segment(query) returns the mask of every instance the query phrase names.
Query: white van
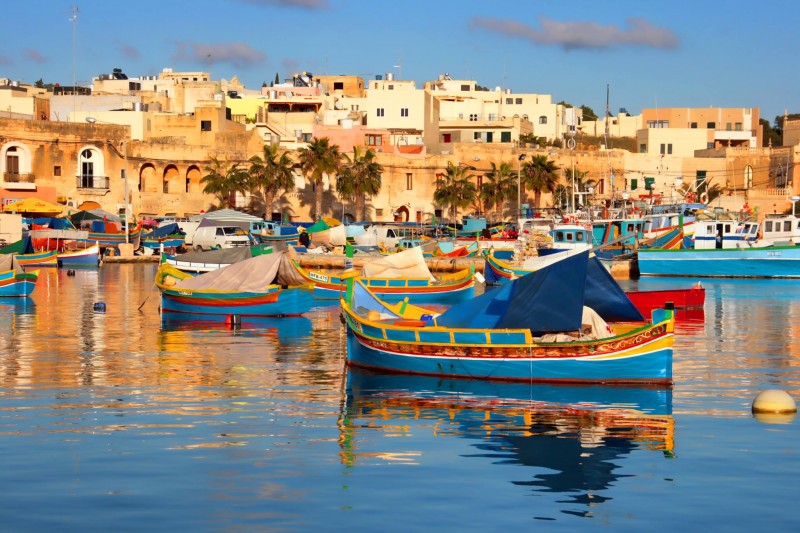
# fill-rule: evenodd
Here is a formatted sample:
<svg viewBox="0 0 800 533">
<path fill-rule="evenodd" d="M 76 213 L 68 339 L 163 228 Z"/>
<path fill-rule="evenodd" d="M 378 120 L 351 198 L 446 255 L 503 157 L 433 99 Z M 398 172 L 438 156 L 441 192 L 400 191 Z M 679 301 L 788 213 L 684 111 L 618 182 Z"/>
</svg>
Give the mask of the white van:
<svg viewBox="0 0 800 533">
<path fill-rule="evenodd" d="M 198 251 L 214 249 L 239 247 L 240 246 L 250 246 L 252 242 L 248 232 L 237 226 L 200 226 L 195 231 L 192 240 L 192 245 L 194 249 Z"/>
</svg>

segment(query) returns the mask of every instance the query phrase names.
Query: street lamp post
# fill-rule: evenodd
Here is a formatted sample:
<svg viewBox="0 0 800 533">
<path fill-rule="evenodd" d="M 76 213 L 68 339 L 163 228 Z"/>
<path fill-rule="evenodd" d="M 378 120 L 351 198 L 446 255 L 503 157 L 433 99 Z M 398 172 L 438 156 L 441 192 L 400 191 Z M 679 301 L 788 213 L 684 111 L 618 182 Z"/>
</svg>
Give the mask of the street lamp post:
<svg viewBox="0 0 800 533">
<path fill-rule="evenodd" d="M 521 218 L 521 162 L 526 158 L 526 154 L 520 154 L 518 157 L 518 164 L 517 183 L 518 203 L 517 218 Z"/>
</svg>

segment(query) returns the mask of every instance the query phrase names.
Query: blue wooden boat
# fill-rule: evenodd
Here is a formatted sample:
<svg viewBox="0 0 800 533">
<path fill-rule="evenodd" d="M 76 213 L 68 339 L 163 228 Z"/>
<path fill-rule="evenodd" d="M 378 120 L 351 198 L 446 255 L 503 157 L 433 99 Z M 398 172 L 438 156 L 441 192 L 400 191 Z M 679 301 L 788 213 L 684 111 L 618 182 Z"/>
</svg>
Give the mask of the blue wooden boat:
<svg viewBox="0 0 800 533">
<path fill-rule="evenodd" d="M 27 297 L 32 293 L 38 278 L 39 269 L 26 272 L 18 272 L 13 270 L 9 270 L 0 272 L 0 297 Z"/>
<path fill-rule="evenodd" d="M 652 321 L 647 323 L 596 257 L 589 257 L 589 250 L 573 255 L 565 254 L 561 260 L 513 281 L 507 285 L 450 308 L 441 314 L 404 302 L 390 304 L 375 297 L 363 283 L 356 279 L 341 304 L 348 331 L 347 361 L 351 365 L 399 373 L 511 381 L 544 382 L 649 384 L 668 387 L 672 384 L 674 311 L 660 309 L 653 312 Z"/>
<path fill-rule="evenodd" d="M 58 253 L 57 258 L 58 266 L 64 268 L 95 268 L 99 266 L 100 262 L 100 246 L 96 244 L 85 248 L 60 252 Z"/>
<path fill-rule="evenodd" d="M 180 247 L 184 246 L 186 234 L 182 231 L 177 223 L 169 223 L 158 227 L 147 233 L 142 235 L 141 240 L 141 246 L 155 250 L 175 250 Z"/>
<path fill-rule="evenodd" d="M 272 254 L 260 255 L 195 277 L 164 262 L 157 269 L 155 282 L 161 292 L 162 300 L 161 309 L 170 312 L 204 315 L 215 315 L 223 319 L 227 317 L 277 317 L 301 315 L 309 310 L 314 304 L 312 286 L 296 285 L 289 288 L 279 274 L 283 252 Z"/>
</svg>

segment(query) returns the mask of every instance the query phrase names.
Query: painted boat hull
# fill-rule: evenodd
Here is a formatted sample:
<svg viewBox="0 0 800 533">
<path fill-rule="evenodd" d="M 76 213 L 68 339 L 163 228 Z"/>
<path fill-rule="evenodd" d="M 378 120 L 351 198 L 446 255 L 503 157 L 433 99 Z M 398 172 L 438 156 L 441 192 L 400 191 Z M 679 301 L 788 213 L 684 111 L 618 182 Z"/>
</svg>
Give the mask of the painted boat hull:
<svg viewBox="0 0 800 533">
<path fill-rule="evenodd" d="M 160 287 L 162 295 L 162 310 L 180 313 L 226 316 L 235 315 L 246 317 L 267 317 L 298 316 L 308 311 L 314 303 L 311 287 L 304 287 L 283 289 L 278 286 L 271 286 L 267 292 L 229 292 L 205 290 L 168 289 Z"/>
<path fill-rule="evenodd" d="M 58 266 L 63 268 L 86 267 L 98 267 L 100 262 L 100 249 L 98 244 L 84 249 L 59 253 L 57 257 Z"/>
<path fill-rule="evenodd" d="M 360 278 L 375 295 L 388 302 L 397 302 L 409 297 L 409 301 L 419 303 L 455 303 L 475 297 L 475 286 L 474 273 L 466 271 L 463 277 L 446 282 L 436 283 L 426 278 Z M 318 299 L 326 299 L 337 300 L 341 298 L 346 290 L 346 281 L 340 277 L 316 271 L 305 270 L 295 262 L 295 268 L 306 281 L 314 285 L 314 297 Z"/>
<path fill-rule="evenodd" d="M 34 289 L 38 278 L 39 270 L 35 270 L 28 272 L 21 273 L 10 270 L 8 271 L 0 272 L 0 297 L 25 297 L 30 296 Z"/>
<path fill-rule="evenodd" d="M 638 255 L 638 267 L 641 276 L 670 276 L 756 278 L 800 278 L 800 247 L 781 247 L 745 248 L 696 250 L 639 250 Z"/>
<path fill-rule="evenodd" d="M 665 308 L 668 303 L 672 303 L 675 309 L 694 309 L 703 307 L 705 300 L 705 288 L 695 286 L 688 289 L 674 289 L 643 291 L 627 291 L 626 294 L 631 301 L 644 316 L 649 316 L 653 309 Z"/>
<path fill-rule="evenodd" d="M 57 266 L 57 256 L 58 252 L 55 250 L 49 250 L 45 251 L 26 254 L 17 254 L 15 257 L 17 264 L 23 267 L 53 267 Z"/>
<path fill-rule="evenodd" d="M 489 348 L 475 350 L 476 355 L 480 351 L 498 353 L 504 348 L 509 352 L 509 356 L 464 355 L 467 351 L 464 346 L 447 344 L 419 345 L 407 344 L 400 341 L 380 341 L 350 329 L 348 336 L 348 363 L 355 366 L 399 373 L 478 379 L 559 383 L 632 383 L 663 385 L 671 385 L 672 334 L 657 337 L 645 345 L 630 349 L 616 350 L 612 354 L 591 356 L 559 351 L 551 356 L 545 355 L 548 346 L 542 346 L 535 358 L 528 357 L 532 347 L 524 345 L 509 346 L 499 345 Z"/>
</svg>

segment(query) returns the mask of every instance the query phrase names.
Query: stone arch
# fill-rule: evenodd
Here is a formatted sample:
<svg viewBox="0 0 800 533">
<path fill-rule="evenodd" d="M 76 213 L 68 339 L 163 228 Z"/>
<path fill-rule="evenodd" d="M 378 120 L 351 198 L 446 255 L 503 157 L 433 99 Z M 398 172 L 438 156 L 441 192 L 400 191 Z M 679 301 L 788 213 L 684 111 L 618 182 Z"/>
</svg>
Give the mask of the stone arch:
<svg viewBox="0 0 800 533">
<path fill-rule="evenodd" d="M 202 192 L 202 187 L 200 181 L 202 177 L 202 173 L 199 167 L 195 165 L 191 165 L 187 170 L 186 175 L 185 188 L 185 192 L 190 193 L 198 193 Z"/>
<path fill-rule="evenodd" d="M 150 192 L 158 192 L 158 180 L 155 167 L 152 163 L 144 163 L 139 171 L 139 177 L 138 190 L 143 193 Z"/>
<path fill-rule="evenodd" d="M 180 182 L 180 174 L 177 166 L 173 164 L 168 164 L 164 170 L 162 180 L 162 191 L 165 193 L 171 193 L 176 194 L 182 192 L 184 188 Z"/>
<path fill-rule="evenodd" d="M 409 210 L 404 204 L 394 211 L 393 216 L 395 222 L 408 222 L 410 214 L 409 215 Z"/>
</svg>

